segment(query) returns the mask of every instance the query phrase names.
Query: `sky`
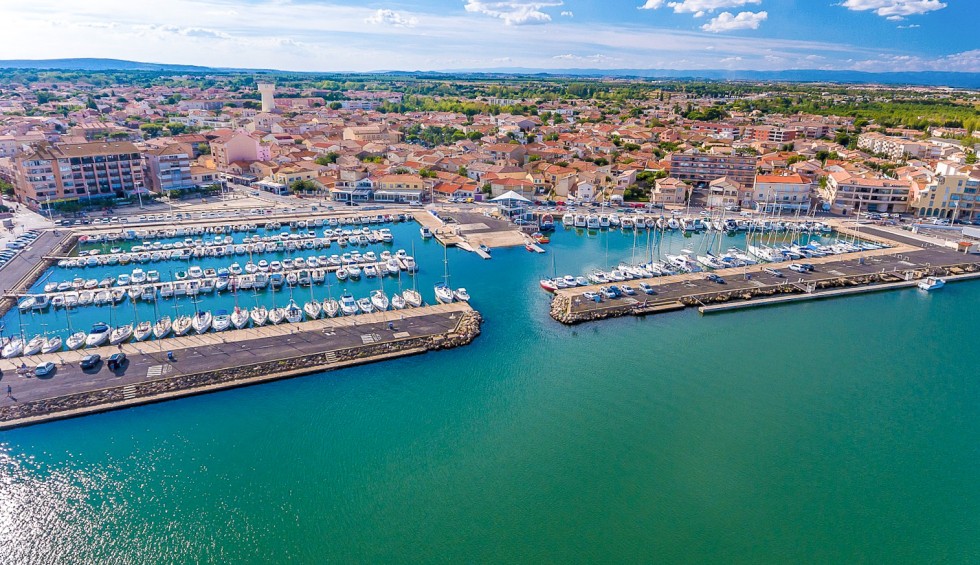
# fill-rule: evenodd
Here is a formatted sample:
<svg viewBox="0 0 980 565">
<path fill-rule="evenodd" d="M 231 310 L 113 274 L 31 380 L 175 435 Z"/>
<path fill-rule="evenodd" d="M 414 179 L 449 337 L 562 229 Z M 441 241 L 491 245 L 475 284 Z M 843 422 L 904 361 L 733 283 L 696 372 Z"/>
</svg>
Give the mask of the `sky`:
<svg viewBox="0 0 980 565">
<path fill-rule="evenodd" d="M 980 72 L 980 53 L 976 38 L 976 10 L 980 0 L 397 0 L 43 0 L 18 1 L 1 0 L 0 21 L 5 22 L 0 59 L 37 59 L 83 57 L 115 58 L 146 62 L 304 71 L 443 70 L 503 68 L 554 69 L 730 69 L 734 70 L 841 69 L 868 71 L 907 71 L 926 70 Z"/>
</svg>

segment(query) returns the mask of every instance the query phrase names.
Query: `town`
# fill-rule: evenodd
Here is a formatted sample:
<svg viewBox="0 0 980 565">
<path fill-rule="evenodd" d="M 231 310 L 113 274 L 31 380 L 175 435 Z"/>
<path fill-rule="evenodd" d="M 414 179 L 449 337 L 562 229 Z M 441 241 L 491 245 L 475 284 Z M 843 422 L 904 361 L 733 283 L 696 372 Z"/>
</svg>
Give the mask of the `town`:
<svg viewBox="0 0 980 565">
<path fill-rule="evenodd" d="M 640 205 L 808 214 L 873 215 L 875 219 L 909 217 L 940 224 L 980 221 L 980 171 L 975 164 L 980 131 L 973 109 L 978 93 L 948 89 L 903 89 L 820 85 L 801 87 L 657 81 L 408 80 L 391 77 L 264 77 L 234 75 L 173 76 L 81 75 L 8 71 L 0 76 L 0 180 L 6 199 L 55 219 L 130 205 L 221 195 L 232 192 L 318 198 L 342 205 L 377 203 L 481 202 L 512 191 L 540 204 Z M 907 116 L 872 118 L 874 108 L 892 103 L 909 108 Z"/>
</svg>

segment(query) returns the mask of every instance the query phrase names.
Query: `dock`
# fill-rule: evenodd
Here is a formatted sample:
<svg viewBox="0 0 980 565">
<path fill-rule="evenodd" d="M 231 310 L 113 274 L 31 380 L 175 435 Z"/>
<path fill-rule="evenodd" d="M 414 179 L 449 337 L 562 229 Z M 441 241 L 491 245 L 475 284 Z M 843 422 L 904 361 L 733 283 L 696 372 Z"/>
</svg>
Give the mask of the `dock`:
<svg viewBox="0 0 980 565">
<path fill-rule="evenodd" d="M 918 247 L 915 240 L 879 231 L 861 229 L 859 237 L 885 243 L 892 247 L 854 253 L 717 270 L 712 272 L 724 279 L 724 285 L 708 280 L 705 273 L 690 273 L 634 280 L 608 284 L 628 284 L 634 287 L 643 282 L 652 286 L 656 294 L 648 295 L 638 291 L 636 295 L 596 302 L 583 296 L 586 291 L 597 292 L 602 284 L 556 290 L 551 307 L 551 316 L 560 323 L 575 324 L 612 317 L 654 315 L 694 307 L 704 314 L 809 300 L 849 296 L 865 293 L 914 287 L 918 281 L 930 276 L 939 276 L 951 281 L 980 279 L 980 256 L 963 254 L 948 248 L 936 247 Z M 805 262 L 815 265 L 813 272 L 797 273 L 787 268 L 793 262 Z M 785 273 L 784 278 L 768 273 L 765 269 L 777 269 Z"/>
<path fill-rule="evenodd" d="M 480 334 L 481 315 L 466 303 L 452 303 L 410 309 L 237 330 L 152 341 L 32 356 L 0 361 L 1 384 L 11 386 L 13 397 L 0 400 L 0 430 L 265 382 L 432 351 L 467 345 Z M 118 371 L 110 371 L 104 364 L 109 356 L 120 351 L 127 354 L 127 363 Z M 79 367 L 80 360 L 91 353 L 99 353 L 104 360 L 95 369 L 86 371 Z M 47 377 L 34 377 L 33 367 L 48 360 L 56 365 L 55 371 Z M 168 360 L 167 351 L 174 353 L 174 361 Z"/>
</svg>

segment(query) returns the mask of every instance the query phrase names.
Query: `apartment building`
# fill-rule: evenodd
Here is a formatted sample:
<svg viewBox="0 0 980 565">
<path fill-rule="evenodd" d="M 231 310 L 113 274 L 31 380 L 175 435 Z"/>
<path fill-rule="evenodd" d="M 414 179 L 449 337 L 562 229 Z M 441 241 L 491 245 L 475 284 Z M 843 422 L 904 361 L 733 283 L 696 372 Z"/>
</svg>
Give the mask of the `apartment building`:
<svg viewBox="0 0 980 565">
<path fill-rule="evenodd" d="M 145 177 L 147 188 L 156 192 L 182 191 L 195 187 L 191 172 L 190 155 L 178 144 L 171 144 L 160 148 L 148 151 L 145 155 L 146 173 Z"/>
<path fill-rule="evenodd" d="M 838 171 L 828 176 L 827 185 L 822 195 L 833 211 L 848 214 L 859 211 L 897 213 L 907 212 L 911 187 L 911 182 L 907 180 L 857 176 L 846 171 Z"/>
<path fill-rule="evenodd" d="M 799 135 L 799 130 L 790 128 L 784 128 L 773 126 L 759 126 L 750 129 L 745 137 L 752 140 L 761 142 L 782 143 L 788 143 L 794 141 Z"/>
<path fill-rule="evenodd" d="M 754 156 L 748 156 L 706 153 L 693 149 L 687 151 L 672 153 L 669 159 L 670 167 L 670 175 L 675 178 L 699 187 L 705 187 L 713 180 L 728 176 L 731 180 L 744 184 L 752 184 L 755 176 L 758 158 Z"/>
<path fill-rule="evenodd" d="M 96 143 L 41 145 L 15 159 L 15 189 L 17 198 L 31 208 L 38 209 L 49 203 L 117 197 L 124 197 L 144 191 L 144 184 L 142 158 L 137 148 L 130 142 Z"/>
<path fill-rule="evenodd" d="M 661 179 L 657 179 L 650 196 L 650 202 L 657 204 L 684 204 L 687 200 L 689 185 L 680 179 L 672 177 Z"/>
<path fill-rule="evenodd" d="M 811 204 L 811 193 L 813 185 L 797 173 L 777 175 L 759 175 L 755 177 L 753 196 L 756 209 L 760 211 L 808 211 Z"/>
<path fill-rule="evenodd" d="M 969 167 L 962 167 L 949 163 L 940 163 L 937 167 L 936 176 L 929 182 L 924 185 L 914 185 L 910 194 L 909 207 L 917 217 L 954 219 L 968 221 L 980 219 L 980 171 Z"/>
<path fill-rule="evenodd" d="M 891 159 L 898 160 L 908 156 L 913 157 L 924 157 L 928 151 L 928 144 L 911 140 L 905 138 L 888 136 L 875 132 L 859 134 L 857 145 L 859 149 L 872 153 L 884 155 Z"/>
</svg>

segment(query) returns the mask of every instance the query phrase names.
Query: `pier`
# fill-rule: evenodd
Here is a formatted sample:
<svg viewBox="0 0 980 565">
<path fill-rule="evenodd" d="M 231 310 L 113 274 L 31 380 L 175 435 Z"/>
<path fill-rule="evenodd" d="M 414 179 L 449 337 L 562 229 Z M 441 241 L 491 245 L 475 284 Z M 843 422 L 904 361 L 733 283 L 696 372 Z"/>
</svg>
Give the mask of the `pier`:
<svg viewBox="0 0 980 565">
<path fill-rule="evenodd" d="M 950 281 L 980 278 L 980 257 L 961 253 L 943 247 L 917 247 L 921 242 L 879 230 L 874 231 L 863 228 L 855 233 L 861 238 L 888 244 L 889 248 L 794 261 L 759 264 L 711 271 L 725 280 L 724 284 L 709 280 L 704 272 L 682 274 L 612 283 L 635 285 L 642 282 L 651 284 L 656 294 L 648 295 L 638 291 L 636 295 L 594 302 L 583 297 L 586 292 L 597 292 L 603 284 L 556 290 L 551 307 L 551 316 L 560 323 L 573 324 L 613 317 L 654 315 L 694 307 L 705 313 L 772 304 L 782 304 L 805 300 L 846 296 L 868 292 L 914 287 L 918 281 L 929 276 L 947 277 Z M 814 271 L 801 273 L 789 270 L 787 266 L 796 262 L 807 262 L 814 266 Z M 777 269 L 784 273 L 783 278 L 770 273 L 766 269 Z"/>
<path fill-rule="evenodd" d="M 161 341 L 134 343 L 0 360 L 0 386 L 11 385 L 13 396 L 0 402 L 0 430 L 303 375 L 470 344 L 480 332 L 481 315 L 466 303 L 452 303 L 398 311 L 377 312 L 361 315 L 180 337 Z M 109 356 L 118 352 L 126 353 L 128 362 L 120 369 L 112 371 L 104 365 Z M 92 370 L 82 370 L 78 362 L 91 353 L 100 354 L 104 360 Z M 34 366 L 49 361 L 55 364 L 56 370 L 45 378 L 33 375 Z M 174 361 L 168 360 L 167 351 L 174 353 Z"/>
</svg>

